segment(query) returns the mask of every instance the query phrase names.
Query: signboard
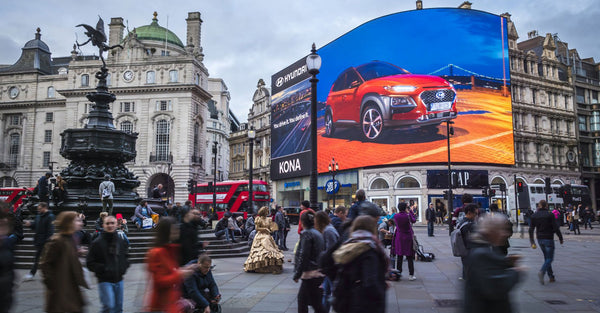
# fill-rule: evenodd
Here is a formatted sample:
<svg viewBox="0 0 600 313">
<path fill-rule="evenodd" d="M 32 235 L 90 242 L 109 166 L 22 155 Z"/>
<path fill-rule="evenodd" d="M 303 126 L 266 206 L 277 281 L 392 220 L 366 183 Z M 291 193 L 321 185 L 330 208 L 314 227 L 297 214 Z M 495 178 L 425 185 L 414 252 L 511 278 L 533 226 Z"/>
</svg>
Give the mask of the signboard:
<svg viewBox="0 0 600 313">
<path fill-rule="evenodd" d="M 326 183 L 325 187 L 326 193 L 331 194 L 335 194 L 339 191 L 340 185 L 339 181 L 335 180 L 328 180 Z"/>
<path fill-rule="evenodd" d="M 488 186 L 488 171 L 484 170 L 452 170 L 451 174 L 452 176 L 452 188 L 479 189 Z M 427 170 L 427 187 L 431 189 L 448 189 L 448 170 Z"/>
<path fill-rule="evenodd" d="M 340 170 L 372 166 L 402 164 L 438 164 L 447 162 L 446 137 L 446 122 L 454 121 L 454 134 L 451 138 L 452 162 L 514 165 L 514 147 L 507 33 L 506 20 L 502 17 L 481 11 L 447 8 L 401 12 L 385 16 L 366 22 L 318 50 L 322 59 L 317 94 L 317 120 L 318 172 L 326 173 L 328 162 L 333 156 L 340 163 Z M 310 156 L 301 157 L 310 148 L 310 89 L 309 76 L 302 58 L 272 77 L 272 160 L 271 175 L 275 181 L 285 177 L 308 176 Z"/>
</svg>

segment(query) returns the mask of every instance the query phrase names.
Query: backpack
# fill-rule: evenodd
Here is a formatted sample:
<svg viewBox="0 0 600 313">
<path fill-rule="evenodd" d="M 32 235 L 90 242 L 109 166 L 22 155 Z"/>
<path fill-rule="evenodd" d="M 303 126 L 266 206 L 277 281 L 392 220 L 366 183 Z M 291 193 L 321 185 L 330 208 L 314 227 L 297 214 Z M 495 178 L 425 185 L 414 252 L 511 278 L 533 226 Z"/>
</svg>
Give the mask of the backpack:
<svg viewBox="0 0 600 313">
<path fill-rule="evenodd" d="M 342 265 L 337 263 L 337 269 L 336 278 L 333 282 L 332 295 L 332 307 L 335 312 L 350 312 L 350 299 L 352 296 L 352 291 L 360 281 L 360 280 L 354 278 L 351 270 L 352 262 Z"/>
<path fill-rule="evenodd" d="M 468 223 L 461 223 L 460 226 L 451 233 L 451 242 L 452 252 L 455 257 L 463 257 L 467 256 L 468 252 L 462 232 L 461 233 L 461 228 Z"/>
<path fill-rule="evenodd" d="M 109 186 L 107 185 L 105 185 L 104 189 L 102 191 L 102 198 L 109 198 L 111 195 L 111 191 L 110 193 Z"/>
</svg>

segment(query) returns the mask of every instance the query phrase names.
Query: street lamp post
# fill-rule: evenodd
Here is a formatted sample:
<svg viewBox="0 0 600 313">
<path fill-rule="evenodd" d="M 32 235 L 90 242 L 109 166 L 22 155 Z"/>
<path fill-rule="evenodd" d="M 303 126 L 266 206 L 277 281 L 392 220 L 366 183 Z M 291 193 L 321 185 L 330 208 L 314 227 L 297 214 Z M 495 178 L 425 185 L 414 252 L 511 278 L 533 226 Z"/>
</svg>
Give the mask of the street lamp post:
<svg viewBox="0 0 600 313">
<path fill-rule="evenodd" d="M 213 171 L 213 209 L 216 213 L 217 208 L 216 207 L 216 187 L 217 167 L 217 156 L 218 146 L 217 148 L 218 142 L 214 140 L 213 154 L 214 158 Z"/>
<path fill-rule="evenodd" d="M 256 137 L 256 132 L 253 127 L 250 127 L 249 132 L 248 130 L 249 147 L 250 151 L 249 152 L 249 189 L 248 204 L 248 208 L 252 213 L 256 213 L 254 212 L 253 201 L 253 157 L 254 141 Z"/>
<path fill-rule="evenodd" d="M 316 211 L 318 209 L 317 200 L 317 122 L 317 84 L 318 80 L 316 76 L 319 72 L 321 64 L 321 57 L 316 52 L 316 47 L 313 42 L 311 53 L 306 59 L 306 63 L 309 73 L 313 76 L 310 80 L 311 86 L 311 165 L 310 188 L 310 192 L 309 196 L 311 204 L 311 208 Z"/>
<path fill-rule="evenodd" d="M 332 156 L 332 159 L 329 165 L 328 166 L 329 173 L 332 175 L 333 186 L 333 193 L 332 191 L 333 199 L 333 207 L 335 211 L 336 193 L 335 176 L 337 171 L 339 170 L 339 165 Z"/>
<path fill-rule="evenodd" d="M 451 168 L 450 145 L 450 136 L 454 134 L 454 128 L 450 125 L 455 123 L 453 121 L 447 120 L 447 142 L 448 164 L 448 214 L 449 234 L 451 234 L 453 230 L 452 218 L 453 210 L 453 205 L 452 184 Z"/>
</svg>

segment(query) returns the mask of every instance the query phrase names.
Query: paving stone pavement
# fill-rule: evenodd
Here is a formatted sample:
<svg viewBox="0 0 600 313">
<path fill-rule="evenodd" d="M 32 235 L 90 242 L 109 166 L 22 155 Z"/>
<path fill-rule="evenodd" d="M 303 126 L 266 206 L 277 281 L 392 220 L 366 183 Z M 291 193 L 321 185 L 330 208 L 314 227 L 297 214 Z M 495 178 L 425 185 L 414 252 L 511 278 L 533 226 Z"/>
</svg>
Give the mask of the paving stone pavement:
<svg viewBox="0 0 600 313">
<path fill-rule="evenodd" d="M 527 230 L 522 240 L 518 229 L 513 236 L 509 253 L 523 254 L 523 264 L 528 267 L 528 274 L 513 292 L 514 312 L 568 312 L 572 313 L 587 312 L 600 312 L 600 226 L 591 230 L 581 230 L 582 235 L 565 234 L 565 243 L 562 247 L 557 243 L 554 266 L 557 283 L 539 285 L 536 274 L 544 260 L 539 249 L 534 250 L 529 247 Z M 462 282 L 458 279 L 461 267 L 460 259 L 452 256 L 447 228 L 436 226 L 435 237 L 428 237 L 424 226 L 418 224 L 414 231 L 425 251 L 434 253 L 436 257 L 433 262 L 415 262 L 416 281 L 403 280 L 399 282 L 392 282 L 387 292 L 386 312 L 445 312 L 456 312 L 460 310 L 456 305 L 461 298 Z M 293 270 L 292 251 L 287 251 L 283 273 L 279 275 L 247 273 L 243 272 L 244 258 L 218 259 L 212 261 L 216 266 L 213 272 L 222 294 L 222 309 L 226 313 L 297 312 L 297 294 L 299 285 L 291 279 Z M 148 278 L 144 264 L 134 264 L 125 275 L 125 293 L 124 312 L 141 312 Z M 12 312 L 43 312 L 44 298 L 43 286 L 38 275 L 35 281 L 19 283 L 15 292 L 15 303 Z M 85 312 L 100 312 L 100 307 L 95 277 L 90 290 L 85 291 L 89 303 Z M 288 244 L 291 248 L 298 238 L 294 228 L 288 237 Z M 27 270 L 18 270 L 19 278 L 26 274 Z"/>
</svg>

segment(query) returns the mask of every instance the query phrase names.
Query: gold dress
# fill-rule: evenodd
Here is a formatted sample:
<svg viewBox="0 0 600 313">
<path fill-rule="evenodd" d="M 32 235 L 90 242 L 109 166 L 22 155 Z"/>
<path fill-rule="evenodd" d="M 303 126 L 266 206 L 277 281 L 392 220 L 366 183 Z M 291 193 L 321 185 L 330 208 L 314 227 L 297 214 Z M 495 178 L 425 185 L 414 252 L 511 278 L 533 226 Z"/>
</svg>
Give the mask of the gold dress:
<svg viewBox="0 0 600 313">
<path fill-rule="evenodd" d="M 250 253 L 244 265 L 244 269 L 246 272 L 250 271 L 262 273 L 281 273 L 283 267 L 284 255 L 278 248 L 271 234 L 273 231 L 277 230 L 277 225 L 268 217 L 257 216 L 255 223 L 256 234 L 253 241 Z"/>
</svg>

